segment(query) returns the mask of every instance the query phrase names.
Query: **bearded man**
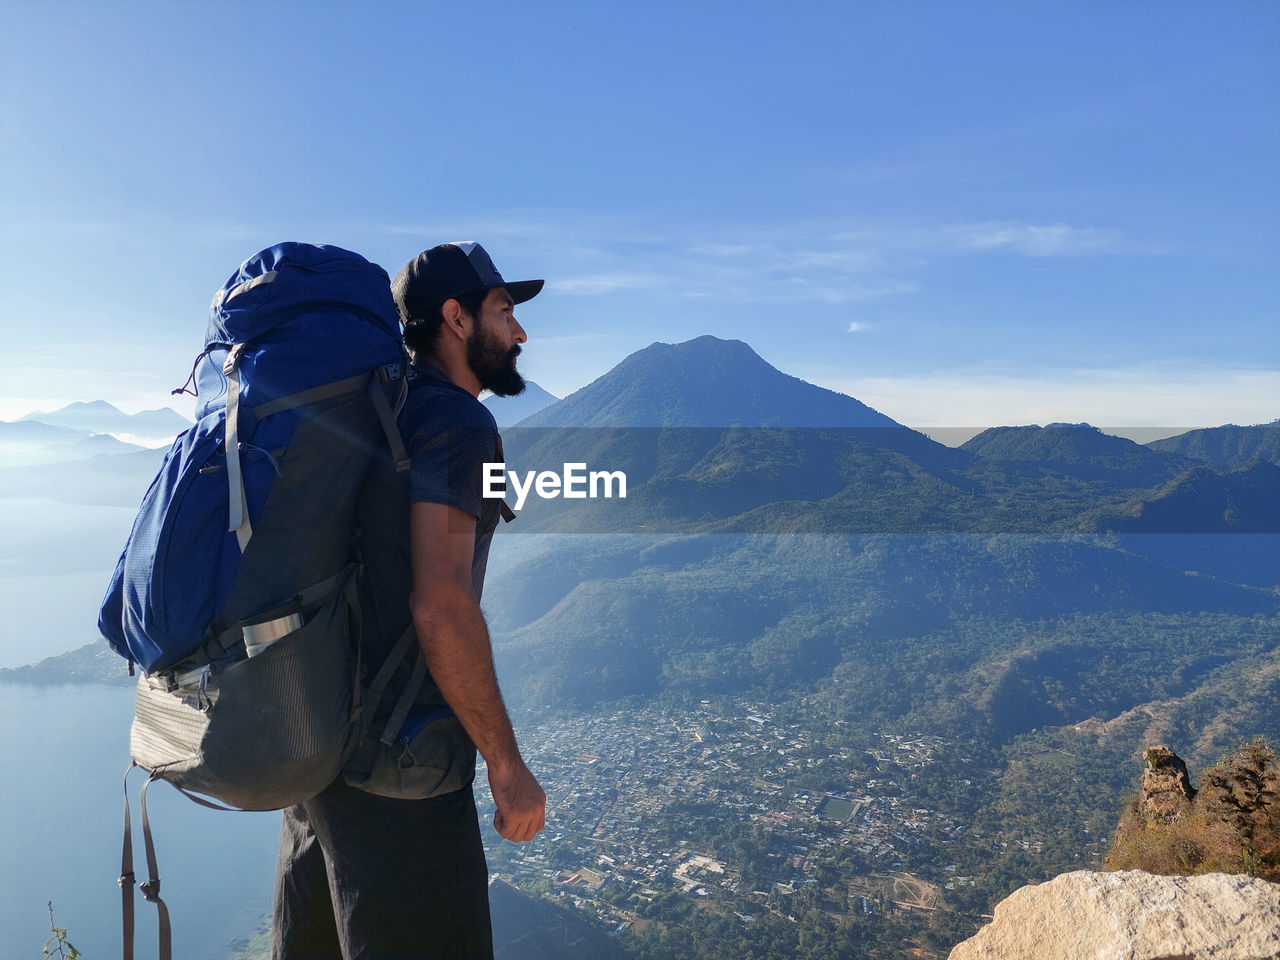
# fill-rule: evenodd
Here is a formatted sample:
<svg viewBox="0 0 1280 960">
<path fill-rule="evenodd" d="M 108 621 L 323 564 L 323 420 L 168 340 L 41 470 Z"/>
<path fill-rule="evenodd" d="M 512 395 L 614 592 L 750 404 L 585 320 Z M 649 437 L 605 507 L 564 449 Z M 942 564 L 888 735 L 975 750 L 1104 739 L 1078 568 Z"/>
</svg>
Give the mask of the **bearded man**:
<svg viewBox="0 0 1280 960">
<path fill-rule="evenodd" d="M 364 654 L 369 663 L 381 664 L 412 622 L 426 670 L 399 739 L 405 750 L 386 775 L 349 772 L 316 798 L 285 811 L 279 856 L 273 946 L 275 960 L 352 960 L 357 957 L 492 958 L 487 892 L 487 872 L 472 789 L 476 750 L 484 757 L 495 806 L 494 827 L 507 841 L 529 841 L 544 827 L 545 793 L 522 759 L 496 678 L 489 635 L 479 606 L 490 545 L 504 502 L 483 496 L 483 464 L 504 460 L 495 420 L 477 398 L 484 389 L 505 397 L 525 389 L 515 361 L 527 336 L 513 309 L 540 292 L 543 280 L 506 283 L 478 242 L 436 245 L 408 262 L 391 284 L 413 361 L 408 393 L 398 421 L 410 461 L 408 491 L 392 470 L 375 471 L 362 494 L 357 516 L 366 575 L 361 584 Z M 379 703 L 394 704 L 416 679 L 407 659 Z"/>
</svg>

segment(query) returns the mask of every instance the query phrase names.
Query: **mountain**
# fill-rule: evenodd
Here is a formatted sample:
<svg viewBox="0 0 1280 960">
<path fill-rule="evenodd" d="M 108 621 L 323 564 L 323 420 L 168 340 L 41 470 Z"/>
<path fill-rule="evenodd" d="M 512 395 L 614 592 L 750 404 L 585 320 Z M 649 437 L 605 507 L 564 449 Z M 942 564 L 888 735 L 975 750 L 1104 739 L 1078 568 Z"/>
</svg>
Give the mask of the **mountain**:
<svg viewBox="0 0 1280 960">
<path fill-rule="evenodd" d="M 138 445 L 121 441 L 109 434 L 46 424 L 37 421 L 22 420 L 14 422 L 0 422 L 0 466 L 11 467 L 64 462 L 92 457 L 96 455 L 135 452 L 145 448 Z"/>
<path fill-rule="evenodd" d="M 1199 517 L 1192 528 L 1179 530 L 1177 509 L 1133 522 L 1137 504 L 1163 495 L 1162 488 L 1196 469 L 1196 461 L 1107 434 L 1087 424 L 992 428 L 957 449 L 942 445 L 848 397 L 801 381 L 773 368 L 742 342 L 705 337 L 679 344 L 655 344 L 632 355 L 591 384 L 503 433 L 509 471 L 558 474 L 565 464 L 583 464 L 587 472 L 621 472 L 628 478 L 626 499 L 527 497 L 521 509 L 521 532 L 898 532 L 902 533 L 1156 531 L 1154 517 L 1162 515 L 1158 532 L 1268 533 L 1278 529 L 1265 497 L 1224 491 L 1241 480 L 1216 479 L 1215 470 L 1199 481 L 1199 494 L 1224 500 L 1215 520 Z"/>
<path fill-rule="evenodd" d="M 499 428 L 510 426 L 540 411 L 551 404 L 558 402 L 557 398 L 532 381 L 526 381 L 526 390 L 517 396 L 507 397 L 489 396 L 483 402 L 493 415 Z"/>
<path fill-rule="evenodd" d="M 0 421 L 0 465 L 13 466 L 55 461 L 64 458 L 64 453 L 79 442 L 93 435 L 88 431 L 46 424 L 34 421 L 22 421 L 10 422 Z"/>
<path fill-rule="evenodd" d="M 114 435 L 121 439 L 140 440 L 149 445 L 169 442 L 180 432 L 188 428 L 192 423 L 168 407 L 127 414 L 105 401 L 74 402 L 56 411 L 31 413 L 19 419 L 23 421 L 37 421 L 45 424 Z"/>
<path fill-rule="evenodd" d="M 106 454 L 110 455 L 139 452 L 150 449 L 146 446 L 122 441 L 110 434 L 94 434 L 70 445 L 67 449 L 67 460 L 88 458 Z"/>
<path fill-rule="evenodd" d="M 1037 425 L 996 427 L 985 430 L 961 445 L 960 449 L 976 456 L 975 470 L 985 473 L 989 481 L 999 478 L 1003 482 L 1053 479 L 1059 482 L 1099 484 L 1136 490 L 1164 483 L 1195 466 L 1196 462 L 1175 453 L 1151 450 L 1131 440 L 1108 434 L 1086 423 L 1052 423 L 1042 427 Z"/>
<path fill-rule="evenodd" d="M 627 357 L 606 374 L 567 397 L 520 422 L 522 427 L 890 427 L 904 429 L 902 425 L 851 397 L 816 386 L 778 371 L 755 353 L 745 342 L 705 336 L 679 344 L 656 343 Z"/>
<path fill-rule="evenodd" d="M 1248 426 L 1225 425 L 1213 428 L 1193 430 L 1179 435 L 1151 442 L 1146 446 L 1155 451 L 1175 454 L 1223 467 L 1240 467 L 1257 458 L 1280 464 L 1280 419 L 1267 424 Z"/>
<path fill-rule="evenodd" d="M 0 683 L 15 683 L 37 685 L 54 685 L 72 683 L 105 683 L 123 686 L 136 684 L 136 678 L 130 676 L 124 660 L 99 639 L 93 642 L 61 654 L 45 658 L 33 664 L 10 668 L 0 668 Z"/>
<path fill-rule="evenodd" d="M 1118 510 L 1102 510 L 1097 513 L 1096 529 L 1130 533 L 1211 533 L 1280 534 L 1280 466 L 1259 459 L 1242 468 L 1223 474 L 1205 466 L 1197 467 L 1178 477 L 1150 495 L 1130 502 Z"/>
<path fill-rule="evenodd" d="M 54 462 L 44 462 L 0 468 L 0 498 L 40 498 L 82 504 L 137 507 L 159 469 L 167 450 L 134 448 L 134 452 L 94 455 Z M 110 440 L 94 437 L 82 443 L 104 443 Z"/>
<path fill-rule="evenodd" d="M 54 425 L 34 420 L 21 419 L 17 421 L 0 421 L 0 441 L 6 444 L 13 443 L 40 444 L 45 445 L 73 442 L 93 435 L 92 431 L 71 427 Z"/>
<path fill-rule="evenodd" d="M 1107 434 L 1087 423 L 1051 423 L 1044 427 L 1037 425 L 993 427 L 986 429 L 960 446 L 978 456 L 1000 459 L 1034 461 L 1054 460 L 1073 463 L 1098 459 L 1110 460 L 1126 458 L 1137 443 Z"/>
<path fill-rule="evenodd" d="M 847 522 L 866 530 L 867 515 L 881 503 L 885 476 L 930 486 L 944 497 L 968 497 L 968 483 L 957 474 L 973 457 L 936 442 L 851 398 L 788 376 L 765 362 L 747 344 L 707 336 L 679 344 L 656 344 L 635 353 L 593 383 L 503 432 L 508 468 L 558 471 L 564 463 L 585 463 L 589 470 L 621 471 L 627 478 L 626 501 L 530 500 L 520 530 L 607 532 L 704 529 L 745 516 L 745 529 L 794 529 L 793 512 L 752 514 L 771 505 L 792 504 L 822 528 Z M 812 505 L 848 493 L 831 504 L 830 516 L 818 516 Z M 914 525 L 914 519 L 895 517 L 892 523 Z M 902 489 L 890 485 L 892 496 L 899 497 Z M 860 495 L 875 487 L 870 499 Z"/>
<path fill-rule="evenodd" d="M 168 446 L 174 437 L 192 424 L 168 407 L 130 415 L 103 401 L 73 403 L 56 411 L 31 413 L 14 422 L 0 422 L 0 497 L 41 497 L 78 503 L 136 505 L 153 477 L 163 454 L 157 447 Z"/>
<path fill-rule="evenodd" d="M 1100 713 L 1112 716 L 1141 702 L 1144 689 L 1164 695 L 1208 668 L 1242 655 L 1225 638 L 1237 627 L 1214 626 L 1214 648 L 1206 650 L 1203 629 L 1178 626 L 1199 619 L 1248 619 L 1248 654 L 1275 643 L 1266 621 L 1280 613 L 1277 593 L 1199 576 L 1129 552 L 1121 537 L 835 535 L 632 537 L 540 537 L 495 545 L 486 607 L 512 704 L 556 703 L 586 708 L 631 696 L 734 694 L 830 683 L 830 695 L 853 715 L 900 717 L 914 711 L 937 719 L 965 699 L 988 735 L 1003 739 L 1046 722 L 1075 722 Z M 932 693 L 940 677 L 951 677 L 950 694 L 939 702 Z"/>
</svg>

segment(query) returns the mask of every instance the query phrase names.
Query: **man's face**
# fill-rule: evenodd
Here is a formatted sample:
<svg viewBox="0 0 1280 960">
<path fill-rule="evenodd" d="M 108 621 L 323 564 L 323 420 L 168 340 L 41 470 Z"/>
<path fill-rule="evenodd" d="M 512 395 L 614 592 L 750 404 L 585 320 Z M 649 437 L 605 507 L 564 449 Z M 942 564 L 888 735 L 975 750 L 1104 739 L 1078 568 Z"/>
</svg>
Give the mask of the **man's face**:
<svg viewBox="0 0 1280 960">
<path fill-rule="evenodd" d="M 521 351 L 519 344 L 526 339 L 524 331 L 514 316 L 514 304 L 505 288 L 495 288 L 489 292 L 482 306 L 466 345 L 467 363 L 483 387 L 498 396 L 512 396 L 520 394 L 525 388 L 525 381 L 516 368 L 516 359 Z"/>
</svg>

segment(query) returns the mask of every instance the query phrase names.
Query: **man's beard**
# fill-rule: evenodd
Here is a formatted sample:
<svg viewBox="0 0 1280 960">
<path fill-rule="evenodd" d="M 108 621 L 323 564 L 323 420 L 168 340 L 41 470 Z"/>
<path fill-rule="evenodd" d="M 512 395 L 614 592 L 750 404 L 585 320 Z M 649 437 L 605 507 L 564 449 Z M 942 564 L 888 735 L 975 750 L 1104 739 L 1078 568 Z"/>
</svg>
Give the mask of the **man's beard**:
<svg viewBox="0 0 1280 960">
<path fill-rule="evenodd" d="M 483 388 L 500 397 L 515 396 L 525 391 L 525 381 L 516 368 L 516 358 L 522 350 L 517 344 L 506 350 L 498 340 L 487 335 L 483 326 L 478 321 L 472 333 L 467 339 L 466 356 L 469 367 L 479 380 Z"/>
</svg>

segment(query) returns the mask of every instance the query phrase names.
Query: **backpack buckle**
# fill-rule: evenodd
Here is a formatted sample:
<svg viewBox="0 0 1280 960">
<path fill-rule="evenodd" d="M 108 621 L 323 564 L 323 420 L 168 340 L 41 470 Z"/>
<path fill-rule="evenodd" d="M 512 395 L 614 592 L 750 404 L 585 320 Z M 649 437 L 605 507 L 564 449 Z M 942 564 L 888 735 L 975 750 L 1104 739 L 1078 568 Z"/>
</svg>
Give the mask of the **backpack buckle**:
<svg viewBox="0 0 1280 960">
<path fill-rule="evenodd" d="M 230 346 L 228 353 L 223 365 L 223 372 L 224 376 L 230 376 L 236 368 L 239 360 L 244 351 L 246 345 L 243 343 L 238 343 Z"/>
<path fill-rule="evenodd" d="M 389 363 L 377 368 L 376 373 L 378 380 L 383 383 L 387 383 L 400 380 L 404 374 L 404 368 L 402 363 Z"/>
</svg>

